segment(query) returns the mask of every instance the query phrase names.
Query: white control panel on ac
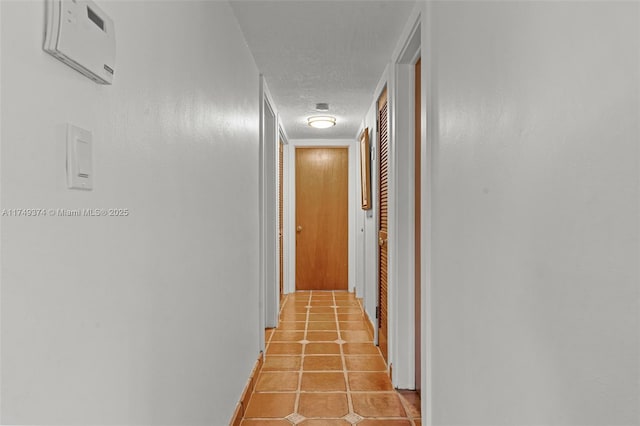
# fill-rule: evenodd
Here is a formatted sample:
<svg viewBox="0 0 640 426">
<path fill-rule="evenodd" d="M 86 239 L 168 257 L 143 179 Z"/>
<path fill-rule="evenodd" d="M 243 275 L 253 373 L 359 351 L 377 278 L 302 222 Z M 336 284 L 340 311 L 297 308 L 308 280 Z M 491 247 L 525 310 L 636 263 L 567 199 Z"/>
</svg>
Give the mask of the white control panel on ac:
<svg viewBox="0 0 640 426">
<path fill-rule="evenodd" d="M 100 84 L 112 84 L 115 68 L 115 57 L 116 49 L 114 24 L 111 18 L 91 0 L 46 0 L 46 19 L 45 38 L 43 48 L 46 52 L 88 77 Z"/>
<path fill-rule="evenodd" d="M 68 187 L 72 189 L 78 189 L 91 190 L 93 186 L 92 135 L 90 131 L 68 124 L 67 127 L 67 179 Z"/>
</svg>

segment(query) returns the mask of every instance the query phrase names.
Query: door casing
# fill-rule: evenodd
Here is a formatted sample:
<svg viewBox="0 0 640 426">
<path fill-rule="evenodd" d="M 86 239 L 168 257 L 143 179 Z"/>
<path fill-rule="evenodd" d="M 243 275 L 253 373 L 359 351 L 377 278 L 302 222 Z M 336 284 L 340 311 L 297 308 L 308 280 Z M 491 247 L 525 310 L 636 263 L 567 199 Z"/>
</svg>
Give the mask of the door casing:
<svg viewBox="0 0 640 426">
<path fill-rule="evenodd" d="M 284 285 L 286 294 L 296 290 L 295 275 L 296 260 L 295 255 L 295 208 L 296 204 L 295 193 L 295 147 L 347 147 L 349 151 L 349 176 L 348 225 L 349 229 L 348 242 L 348 262 L 349 266 L 348 277 L 348 291 L 354 291 L 355 282 L 356 233 L 356 205 L 359 195 L 357 191 L 357 172 L 359 165 L 357 161 L 357 140 L 353 139 L 339 139 L 331 140 L 325 139 L 303 140 L 290 139 L 285 147 L 284 168 L 284 186 L 285 196 L 284 200 L 285 252 L 285 281 Z"/>
<path fill-rule="evenodd" d="M 279 301 L 278 266 L 277 254 L 278 250 L 277 209 L 277 172 L 278 115 L 263 76 L 260 75 L 260 119 L 259 174 L 260 181 L 259 190 L 260 252 L 259 316 L 260 320 L 259 326 L 260 332 L 259 342 L 261 350 L 265 349 L 264 332 L 265 327 L 276 327 L 278 322 Z"/>
</svg>

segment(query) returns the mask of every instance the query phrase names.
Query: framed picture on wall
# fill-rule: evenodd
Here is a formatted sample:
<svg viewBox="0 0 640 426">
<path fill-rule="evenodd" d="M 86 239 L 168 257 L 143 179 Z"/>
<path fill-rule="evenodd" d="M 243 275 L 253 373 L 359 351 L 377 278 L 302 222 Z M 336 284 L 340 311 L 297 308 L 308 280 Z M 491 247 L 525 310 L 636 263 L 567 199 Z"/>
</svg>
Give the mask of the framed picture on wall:
<svg viewBox="0 0 640 426">
<path fill-rule="evenodd" d="M 361 182 L 361 205 L 363 210 L 367 210 L 371 209 L 371 184 L 370 161 L 371 157 L 370 153 L 369 130 L 365 127 L 360 137 L 360 160 Z"/>
</svg>

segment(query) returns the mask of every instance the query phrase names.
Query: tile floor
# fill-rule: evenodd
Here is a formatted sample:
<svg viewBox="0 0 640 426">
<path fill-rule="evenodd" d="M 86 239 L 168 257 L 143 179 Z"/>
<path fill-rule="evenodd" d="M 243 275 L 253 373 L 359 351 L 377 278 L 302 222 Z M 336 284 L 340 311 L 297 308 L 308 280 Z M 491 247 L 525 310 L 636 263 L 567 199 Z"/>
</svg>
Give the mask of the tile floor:
<svg viewBox="0 0 640 426">
<path fill-rule="evenodd" d="M 310 291 L 287 295 L 281 309 L 279 327 L 266 331 L 267 346 L 263 366 L 246 409 L 242 426 L 288 426 L 292 425 L 313 426 L 353 425 L 364 426 L 420 426 L 420 401 L 415 392 L 394 390 L 387 374 L 385 363 L 366 326 L 362 308 L 352 293 L 333 291 Z"/>
</svg>

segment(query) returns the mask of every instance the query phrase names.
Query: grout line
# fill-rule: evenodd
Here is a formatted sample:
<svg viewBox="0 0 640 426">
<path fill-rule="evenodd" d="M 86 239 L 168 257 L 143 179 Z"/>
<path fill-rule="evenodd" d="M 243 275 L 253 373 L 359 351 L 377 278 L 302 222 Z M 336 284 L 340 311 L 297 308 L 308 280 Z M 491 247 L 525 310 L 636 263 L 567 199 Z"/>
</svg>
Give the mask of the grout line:
<svg viewBox="0 0 640 426">
<path fill-rule="evenodd" d="M 341 359 L 343 367 L 343 371 L 346 389 L 346 393 L 348 405 L 349 414 L 353 414 L 355 413 L 352 399 L 350 385 L 349 385 L 345 354 L 344 351 L 344 343 L 339 345 L 340 349 Z M 337 308 L 334 308 L 335 312 L 336 328 L 338 332 L 338 339 L 347 342 L 342 336 L 342 331 L 340 327 L 340 320 L 339 322 L 337 303 L 335 296 L 335 293 L 333 293 L 334 305 Z"/>
<path fill-rule="evenodd" d="M 303 369 L 305 357 L 306 344 L 302 344 L 300 359 L 300 365 L 298 373 L 299 373 L 298 382 L 295 399 L 294 406 L 294 413 L 299 413 L 300 398 L 303 373 L 304 369 Z M 308 327 L 310 311 L 310 308 L 306 308 L 306 315 L 305 326 L 303 336 L 303 340 L 307 340 Z M 310 306 L 312 297 L 312 292 L 310 292 L 309 297 L 307 301 L 307 306 Z M 298 309 L 294 310 L 294 315 L 297 315 L 297 310 Z"/>
</svg>

